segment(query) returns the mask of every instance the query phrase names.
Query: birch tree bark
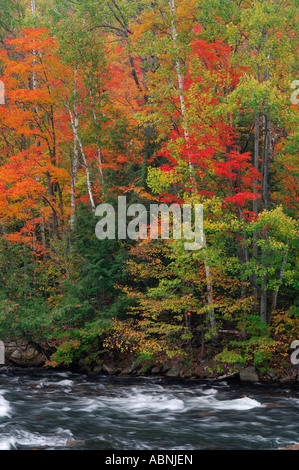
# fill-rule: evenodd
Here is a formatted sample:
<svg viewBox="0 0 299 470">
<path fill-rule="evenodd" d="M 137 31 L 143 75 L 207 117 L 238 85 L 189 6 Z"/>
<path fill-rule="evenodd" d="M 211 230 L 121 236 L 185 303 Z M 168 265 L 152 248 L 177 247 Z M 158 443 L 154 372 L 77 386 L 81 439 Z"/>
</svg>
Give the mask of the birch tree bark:
<svg viewBox="0 0 299 470">
<path fill-rule="evenodd" d="M 168 0 L 170 10 L 171 18 L 171 35 L 174 48 L 175 52 L 175 63 L 178 82 L 180 99 L 180 104 L 183 124 L 184 136 L 186 142 L 189 142 L 189 136 L 188 123 L 186 115 L 186 105 L 184 91 L 184 83 L 181 69 L 181 65 L 179 57 L 179 53 L 177 41 L 177 31 L 175 21 L 176 8 L 175 5 L 175 0 Z M 189 160 L 189 173 L 190 179 L 192 183 L 192 187 L 195 189 L 194 167 L 193 163 Z"/>
<path fill-rule="evenodd" d="M 75 227 L 76 207 L 76 199 L 75 201 L 76 196 L 77 174 L 78 162 L 79 156 L 78 143 L 76 138 L 74 134 L 73 151 L 73 159 L 70 152 L 71 183 L 71 207 L 70 226 L 72 233 Z M 75 69 L 74 74 L 74 84 L 73 89 L 74 105 L 75 109 L 75 102 L 77 90 L 77 69 Z M 78 118 L 74 108 L 74 127 L 77 133 L 79 123 Z"/>
<path fill-rule="evenodd" d="M 91 101 L 93 120 L 96 127 L 98 124 L 98 118 L 96 112 L 96 108 L 95 106 L 93 93 L 92 86 L 92 80 L 90 77 L 89 82 L 89 92 Z M 97 146 L 98 162 L 99 170 L 100 172 L 102 185 L 104 186 L 104 177 L 102 165 L 102 153 L 99 138 L 98 136 L 97 141 Z"/>
<path fill-rule="evenodd" d="M 93 213 L 95 210 L 95 204 L 92 191 L 90 175 L 90 172 L 87 160 L 82 141 L 79 136 L 78 132 L 79 128 L 79 114 L 77 104 L 75 100 L 73 108 L 73 111 L 72 111 L 69 103 L 66 104 L 69 113 L 73 134 L 76 142 L 78 143 L 86 172 L 87 189 Z"/>
<path fill-rule="evenodd" d="M 184 134 L 184 138 L 187 144 L 189 141 L 189 129 L 188 120 L 186 114 L 186 103 L 184 91 L 184 85 L 183 74 L 181 68 L 181 64 L 179 56 L 179 51 L 177 39 L 178 34 L 177 31 L 175 19 L 176 15 L 176 7 L 175 0 L 168 0 L 169 10 L 170 8 L 171 26 L 171 36 L 175 54 L 175 62 L 180 98 L 180 104 Z M 206 237 L 203 232 L 203 238 L 204 260 L 208 297 L 208 315 L 213 337 L 216 333 L 216 323 L 214 307 L 212 279 L 210 266 L 209 266 L 206 255 L 207 247 Z M 189 176 L 192 187 L 193 195 L 196 191 L 196 185 L 194 173 L 194 166 L 189 157 L 188 163 L 189 167 Z"/>
</svg>

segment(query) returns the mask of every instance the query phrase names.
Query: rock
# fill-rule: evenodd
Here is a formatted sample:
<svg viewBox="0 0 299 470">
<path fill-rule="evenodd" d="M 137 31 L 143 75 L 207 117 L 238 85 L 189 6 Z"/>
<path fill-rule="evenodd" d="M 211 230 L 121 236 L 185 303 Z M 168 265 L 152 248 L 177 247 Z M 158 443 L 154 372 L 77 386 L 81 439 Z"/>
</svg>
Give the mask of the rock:
<svg viewBox="0 0 299 470">
<path fill-rule="evenodd" d="M 80 447 L 84 445 L 85 445 L 86 441 L 82 440 L 82 441 L 71 440 L 67 440 L 66 443 L 67 446 L 72 447 Z"/>
<path fill-rule="evenodd" d="M 103 372 L 103 368 L 102 365 L 98 365 L 96 366 L 92 369 L 90 373 L 93 375 L 98 375 L 102 373 Z"/>
<path fill-rule="evenodd" d="M 166 373 L 171 369 L 171 365 L 167 364 L 169 363 L 163 362 L 161 370 L 161 372 L 165 374 Z"/>
<path fill-rule="evenodd" d="M 16 349 L 11 355 L 11 357 L 10 355 L 11 359 L 16 360 L 20 360 L 22 358 L 22 354 L 21 354 L 20 350 Z"/>
<path fill-rule="evenodd" d="M 161 370 L 161 367 L 157 366 L 156 366 L 152 368 L 151 373 L 154 374 L 159 374 Z"/>
<path fill-rule="evenodd" d="M 269 370 L 266 374 L 266 379 L 273 381 L 277 379 L 277 377 L 274 371 L 273 370 Z"/>
<path fill-rule="evenodd" d="M 125 367 L 125 368 L 121 370 L 120 375 L 123 376 L 127 376 L 132 374 L 135 369 L 134 366 L 134 364 L 130 364 Z"/>
<path fill-rule="evenodd" d="M 221 376 L 217 376 L 215 380 L 219 381 L 220 380 L 224 380 L 230 378 L 230 379 L 235 377 L 238 376 L 239 372 L 235 371 L 234 372 L 230 372 L 222 375 Z"/>
<path fill-rule="evenodd" d="M 135 360 L 132 364 L 132 373 L 135 372 L 136 372 L 141 369 L 142 365 L 141 362 L 140 362 L 136 360 L 136 362 Z"/>
<path fill-rule="evenodd" d="M 178 364 L 178 366 L 174 366 L 169 369 L 166 374 L 166 376 L 171 377 L 179 377 L 180 375 L 181 368 Z"/>
<path fill-rule="evenodd" d="M 46 359 L 44 355 L 38 352 L 35 348 L 26 345 L 24 346 L 20 346 L 16 349 L 7 350 L 6 359 L 11 362 L 15 365 L 22 367 L 36 367 L 42 365 Z"/>
<path fill-rule="evenodd" d="M 255 382 L 259 381 L 259 376 L 255 367 L 253 366 L 249 366 L 245 368 L 244 368 L 239 371 L 239 376 L 241 381 L 248 382 Z"/>
<path fill-rule="evenodd" d="M 21 367 L 38 367 L 44 365 L 47 359 L 48 359 L 44 353 L 42 348 L 37 344 L 33 342 L 18 340 L 4 340 L 5 348 L 5 364 L 10 365 L 15 365 Z"/>
<path fill-rule="evenodd" d="M 292 376 L 284 376 L 286 377 L 282 377 L 280 380 L 280 381 L 282 384 L 286 383 L 286 384 L 290 383 L 295 382 L 296 379 Z"/>
<path fill-rule="evenodd" d="M 112 375 L 116 374 L 117 370 L 115 367 L 109 364 L 104 363 L 102 366 L 103 373 L 104 372 L 108 374 L 108 375 Z"/>
<path fill-rule="evenodd" d="M 144 366 L 143 364 L 141 369 L 137 371 L 137 375 L 141 375 L 148 374 L 150 373 L 153 367 L 151 364 L 145 364 Z"/>
<path fill-rule="evenodd" d="M 285 447 L 280 447 L 279 450 L 299 450 L 299 444 L 294 444 L 296 445 L 293 445 Z"/>
<path fill-rule="evenodd" d="M 7 343 L 5 343 L 5 348 L 8 350 L 14 349 L 18 347 L 18 345 L 16 341 L 10 341 Z"/>
<path fill-rule="evenodd" d="M 296 365 L 293 369 L 293 370 L 292 374 L 295 380 L 299 380 L 299 367 L 297 366 L 296 368 Z"/>
</svg>

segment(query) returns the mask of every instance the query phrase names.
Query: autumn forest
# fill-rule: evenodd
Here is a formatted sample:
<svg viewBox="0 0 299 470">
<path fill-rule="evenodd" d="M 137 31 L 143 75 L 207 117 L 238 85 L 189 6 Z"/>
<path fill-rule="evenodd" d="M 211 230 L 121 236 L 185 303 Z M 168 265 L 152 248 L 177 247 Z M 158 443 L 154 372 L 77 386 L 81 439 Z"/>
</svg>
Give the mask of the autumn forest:
<svg viewBox="0 0 299 470">
<path fill-rule="evenodd" d="M 99 364 L 105 356 L 116 362 L 130 356 L 144 364 L 159 364 L 166 360 L 177 361 L 194 368 L 208 357 L 219 374 L 249 363 L 262 372 L 273 370 L 283 375 L 290 368 L 290 343 L 299 338 L 299 144 L 298 0 L 78 0 L 0 0 L 0 338 L 28 340 L 47 353 L 46 367 L 67 367 L 83 359 L 89 364 Z M 203 205 L 203 244 L 199 250 L 187 251 L 183 239 L 132 239 L 121 237 L 100 240 L 96 237 L 97 207 L 106 202 L 117 210 L 118 196 L 126 196 L 127 204 Z"/>
</svg>

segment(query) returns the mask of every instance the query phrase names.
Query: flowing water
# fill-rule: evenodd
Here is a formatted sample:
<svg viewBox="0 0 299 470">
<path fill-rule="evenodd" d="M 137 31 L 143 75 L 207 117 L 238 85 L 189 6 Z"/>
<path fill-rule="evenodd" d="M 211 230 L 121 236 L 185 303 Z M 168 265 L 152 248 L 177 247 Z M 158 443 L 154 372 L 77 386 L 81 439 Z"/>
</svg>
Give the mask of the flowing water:
<svg viewBox="0 0 299 470">
<path fill-rule="evenodd" d="M 268 385 L 257 383 L 246 385 L 239 382 L 215 382 L 170 380 L 152 377 L 127 378 L 121 377 L 89 376 L 65 372 L 2 368 L 0 372 L 0 450 L 45 449 L 114 450 L 220 450 L 273 449 L 299 443 L 299 386 Z"/>
</svg>

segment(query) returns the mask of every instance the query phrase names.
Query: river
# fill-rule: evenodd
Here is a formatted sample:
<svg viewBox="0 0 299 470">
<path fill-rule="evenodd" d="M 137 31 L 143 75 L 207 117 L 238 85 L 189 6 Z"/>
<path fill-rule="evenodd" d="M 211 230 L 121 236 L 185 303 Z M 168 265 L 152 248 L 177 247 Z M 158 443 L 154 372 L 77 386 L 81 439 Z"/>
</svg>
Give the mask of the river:
<svg viewBox="0 0 299 470">
<path fill-rule="evenodd" d="M 268 385 L 260 383 L 248 384 L 227 381 L 215 382 L 196 380 L 173 380 L 156 377 L 143 377 L 133 378 L 102 376 L 87 376 L 75 373 L 32 369 L 2 368 L 0 372 L 0 450 L 63 450 L 67 449 L 90 450 L 219 450 L 272 450 L 299 443 L 299 386 Z"/>
</svg>

